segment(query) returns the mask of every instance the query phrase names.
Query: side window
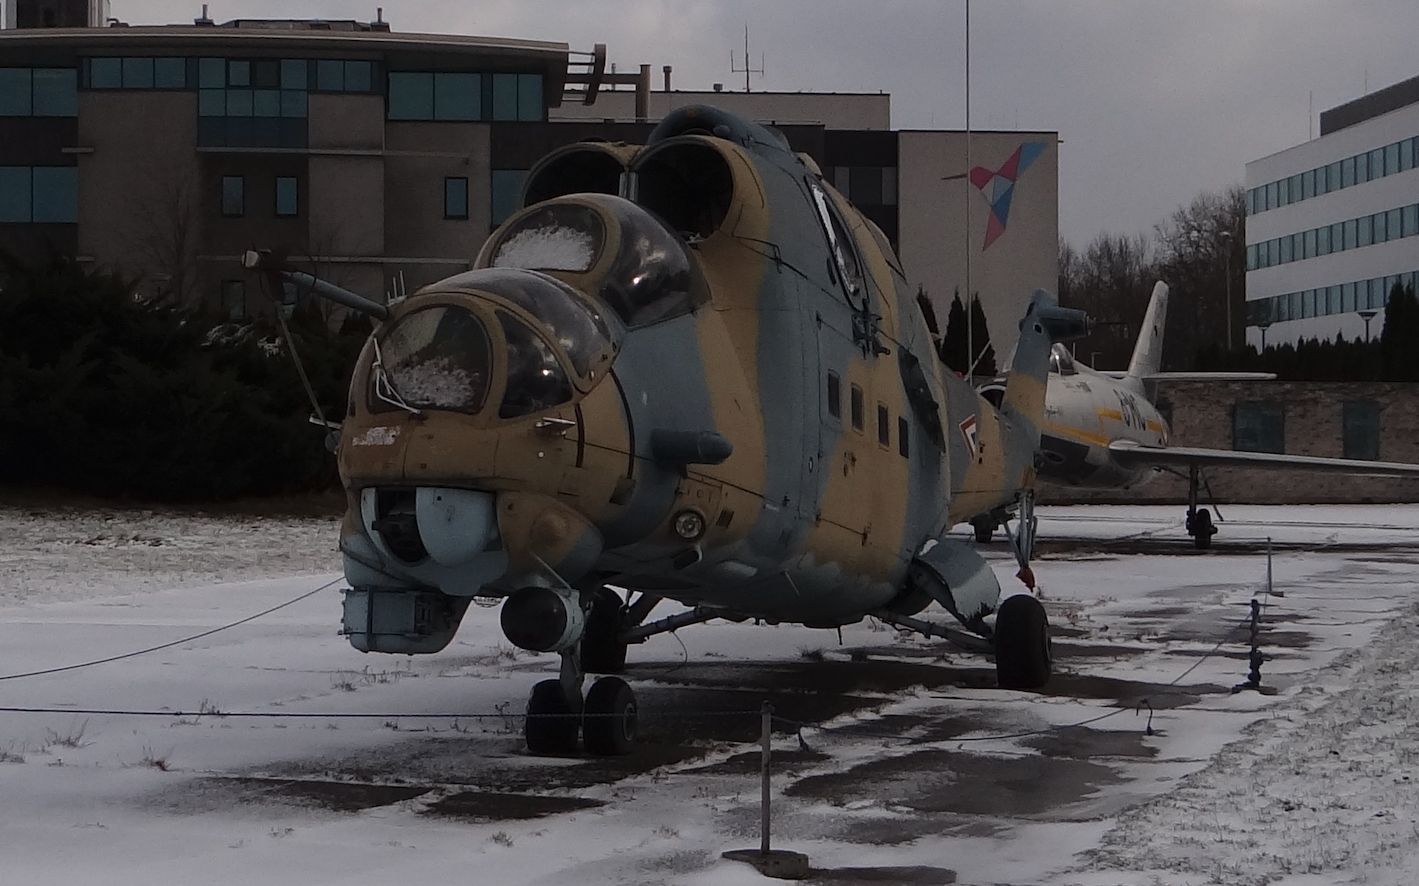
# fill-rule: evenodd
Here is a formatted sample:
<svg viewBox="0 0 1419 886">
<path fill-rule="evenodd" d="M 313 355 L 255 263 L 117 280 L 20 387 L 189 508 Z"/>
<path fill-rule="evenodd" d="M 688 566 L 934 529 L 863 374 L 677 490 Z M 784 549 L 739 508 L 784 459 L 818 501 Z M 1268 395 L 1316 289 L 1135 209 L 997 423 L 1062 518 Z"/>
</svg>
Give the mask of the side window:
<svg viewBox="0 0 1419 886">
<path fill-rule="evenodd" d="M 827 377 L 827 406 L 828 414 L 835 418 L 841 418 L 841 382 L 839 376 L 833 372 L 828 372 Z"/>
<path fill-rule="evenodd" d="M 910 426 L 908 420 L 903 416 L 898 416 L 898 449 L 901 456 L 907 459 L 910 455 L 909 440 L 909 432 Z"/>
<path fill-rule="evenodd" d="M 809 180 L 809 185 L 820 220 L 823 226 L 836 267 L 836 271 L 841 277 L 850 296 L 862 295 L 863 280 L 860 266 L 853 248 L 851 238 L 838 216 L 829 204 L 826 194 L 816 181 Z"/>
<path fill-rule="evenodd" d="M 851 385 L 850 394 L 851 419 L 853 428 L 860 431 L 864 429 L 865 422 L 864 415 L 864 395 L 862 389 L 856 385 Z"/>
<path fill-rule="evenodd" d="M 877 429 L 879 444 L 884 447 L 890 447 L 890 420 L 888 408 L 883 404 L 879 403 L 877 407 Z"/>
</svg>

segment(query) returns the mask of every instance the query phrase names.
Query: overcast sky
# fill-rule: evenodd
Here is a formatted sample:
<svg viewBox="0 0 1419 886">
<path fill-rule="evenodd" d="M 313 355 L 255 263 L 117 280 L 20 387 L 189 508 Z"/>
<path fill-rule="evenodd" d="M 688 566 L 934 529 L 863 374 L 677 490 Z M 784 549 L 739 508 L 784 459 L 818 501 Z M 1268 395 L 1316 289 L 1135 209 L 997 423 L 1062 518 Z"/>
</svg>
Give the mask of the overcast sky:
<svg viewBox="0 0 1419 886">
<path fill-rule="evenodd" d="M 1060 223 L 1063 237 L 1079 246 L 1101 233 L 1146 233 L 1197 193 L 1242 183 L 1245 163 L 1304 141 L 1318 130 L 1318 112 L 1419 73 L 1419 1 L 1401 0 L 975 0 L 971 5 L 972 128 L 1057 130 L 1060 134 Z M 383 0 L 385 18 L 399 31 L 451 32 L 552 40 L 583 51 L 602 41 L 623 71 L 651 63 L 658 89 L 662 65 L 673 65 L 676 88 L 703 89 L 722 81 L 728 89 L 743 89 L 743 75 L 730 73 L 730 61 L 743 66 L 744 27 L 748 25 L 755 68 L 763 54 L 767 74 L 750 79 L 753 90 L 891 92 L 895 128 L 961 128 L 964 124 L 964 0 L 483 0 L 474 4 L 436 0 Z M 217 22 L 240 17 L 315 17 L 372 19 L 380 0 L 208 0 Z M 112 14 L 134 24 L 190 21 L 200 10 L 200 1 L 112 0 Z"/>
</svg>

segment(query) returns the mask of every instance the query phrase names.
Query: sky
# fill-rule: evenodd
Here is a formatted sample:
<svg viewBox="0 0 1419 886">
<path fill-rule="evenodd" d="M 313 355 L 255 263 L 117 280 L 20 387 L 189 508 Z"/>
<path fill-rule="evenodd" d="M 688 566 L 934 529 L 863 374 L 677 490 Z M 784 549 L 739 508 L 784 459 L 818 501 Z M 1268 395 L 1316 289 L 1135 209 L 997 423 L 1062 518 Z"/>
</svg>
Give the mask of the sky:
<svg viewBox="0 0 1419 886">
<path fill-rule="evenodd" d="M 971 123 L 974 129 L 1054 130 L 1060 134 L 1060 221 L 1062 238 L 1080 247 L 1101 233 L 1146 234 L 1198 194 L 1243 183 L 1245 164 L 1317 135 L 1320 111 L 1419 74 L 1419 58 L 1410 47 L 1419 31 L 1419 2 L 1404 0 L 975 0 L 970 9 Z M 581 51 L 606 42 L 610 60 L 626 71 L 651 63 L 658 89 L 662 65 L 673 65 L 676 89 L 707 89 L 716 81 L 742 91 L 743 52 L 747 25 L 753 66 L 765 68 L 749 82 L 755 91 L 890 92 L 894 128 L 962 128 L 965 123 L 965 0 L 489 0 L 461 5 L 438 0 L 383 0 L 385 17 L 397 31 L 463 33 L 551 40 Z M 219 22 L 241 17 L 313 17 L 373 19 L 380 0 L 209 0 L 211 17 Z M 112 15 L 134 24 L 185 22 L 199 14 L 201 3 L 166 0 L 112 0 Z"/>
</svg>

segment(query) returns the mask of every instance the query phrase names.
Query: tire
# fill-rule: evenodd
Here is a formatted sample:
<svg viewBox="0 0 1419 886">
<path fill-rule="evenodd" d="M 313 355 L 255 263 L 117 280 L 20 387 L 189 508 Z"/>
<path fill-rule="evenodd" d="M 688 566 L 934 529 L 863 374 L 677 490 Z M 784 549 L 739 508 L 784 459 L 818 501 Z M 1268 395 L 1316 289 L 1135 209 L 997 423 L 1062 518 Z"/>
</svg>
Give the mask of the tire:
<svg viewBox="0 0 1419 886">
<path fill-rule="evenodd" d="M 987 544 L 992 541 L 996 530 L 996 525 L 995 521 L 989 518 L 979 517 L 971 521 L 974 531 L 975 540 L 979 544 Z"/>
<path fill-rule="evenodd" d="M 524 730 L 524 736 L 529 752 L 536 754 L 562 756 L 576 753 L 579 724 L 579 718 L 569 702 L 559 680 L 545 680 L 536 684 L 528 701 Z"/>
<path fill-rule="evenodd" d="M 1203 508 L 1198 510 L 1192 518 L 1188 527 L 1193 536 L 1195 548 L 1199 550 L 1205 550 L 1210 548 L 1212 537 L 1217 531 L 1208 508 Z"/>
<path fill-rule="evenodd" d="M 1039 600 L 1028 594 L 1018 594 L 1006 599 L 1001 605 L 997 614 L 995 632 L 995 653 L 998 684 L 1003 689 L 1037 689 L 1047 684 L 1052 672 L 1052 655 L 1047 616 Z"/>
<path fill-rule="evenodd" d="M 619 594 L 605 587 L 596 590 L 591 608 L 588 614 L 581 643 L 581 663 L 583 672 L 601 674 L 615 674 L 624 672 L 628 645 L 618 641 L 625 605 Z"/>
<path fill-rule="evenodd" d="M 583 731 L 586 750 L 590 753 L 602 756 L 614 756 L 628 754 L 634 748 L 638 727 L 638 712 L 633 690 L 619 677 L 604 677 L 595 683 L 587 695 Z"/>
</svg>

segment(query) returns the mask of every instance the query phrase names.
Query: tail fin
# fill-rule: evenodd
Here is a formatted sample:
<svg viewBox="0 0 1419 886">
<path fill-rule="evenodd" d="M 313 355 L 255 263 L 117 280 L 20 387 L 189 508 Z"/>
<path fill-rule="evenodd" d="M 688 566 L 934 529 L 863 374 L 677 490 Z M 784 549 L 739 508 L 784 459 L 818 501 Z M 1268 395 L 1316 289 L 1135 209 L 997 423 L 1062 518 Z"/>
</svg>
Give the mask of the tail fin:
<svg viewBox="0 0 1419 886">
<path fill-rule="evenodd" d="M 1038 289 L 1034 294 L 1021 324 L 1012 365 L 1001 406 L 1002 412 L 1017 425 L 1023 420 L 1032 438 L 1031 453 L 1038 442 L 1038 435 L 1043 419 L 1050 353 L 1053 344 L 1078 338 L 1087 333 L 1088 321 L 1084 312 L 1059 307 L 1054 295 Z"/>
<path fill-rule="evenodd" d="M 1154 288 L 1127 372 L 1127 377 L 1142 378 L 1157 374 L 1160 367 L 1164 338 L 1164 329 L 1166 321 L 1169 287 L 1160 280 Z"/>
</svg>

